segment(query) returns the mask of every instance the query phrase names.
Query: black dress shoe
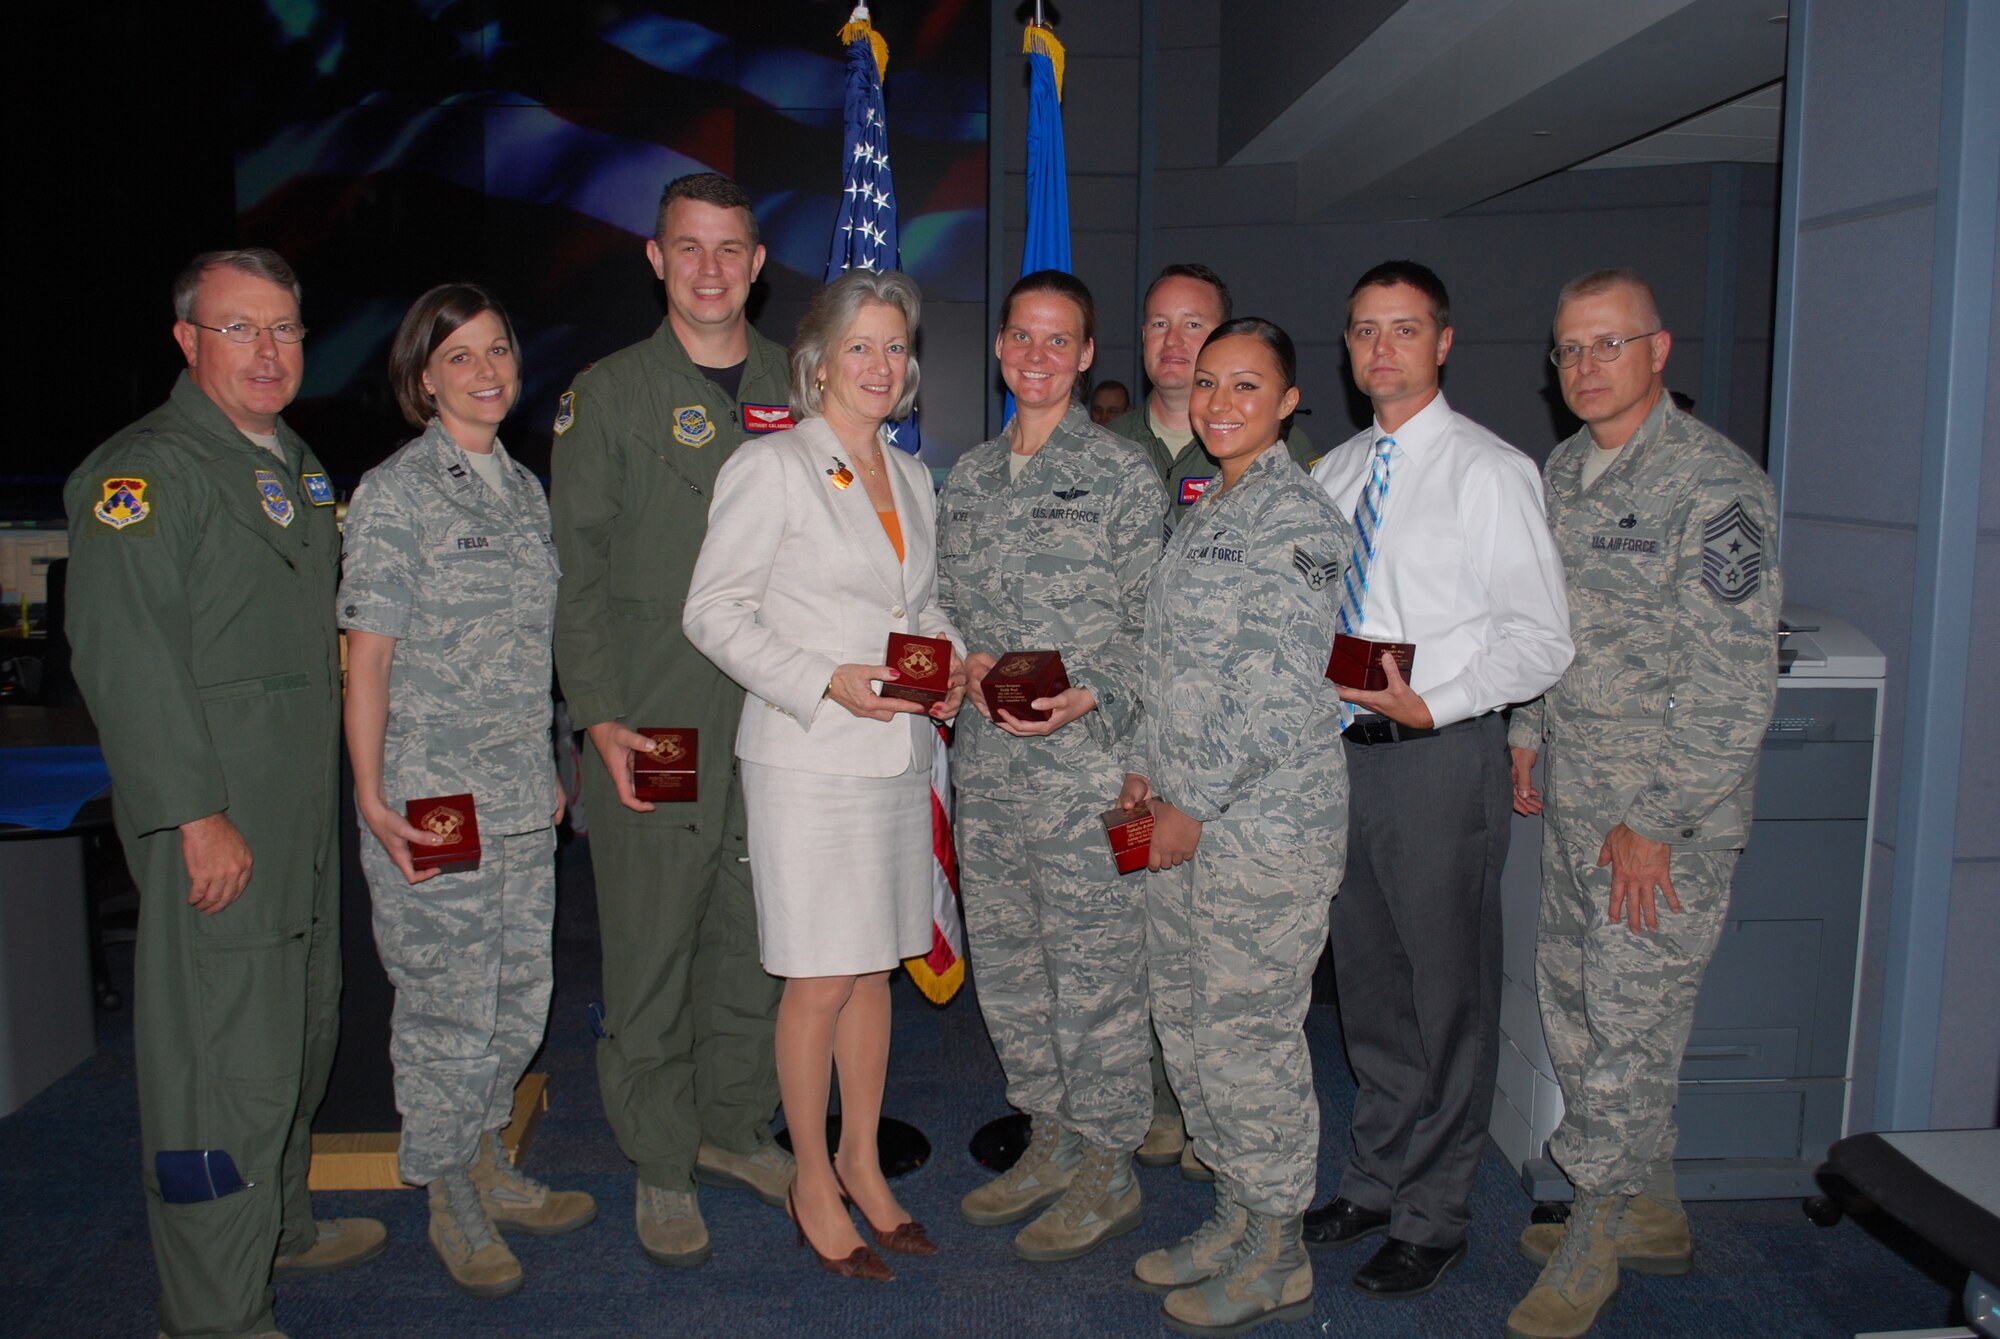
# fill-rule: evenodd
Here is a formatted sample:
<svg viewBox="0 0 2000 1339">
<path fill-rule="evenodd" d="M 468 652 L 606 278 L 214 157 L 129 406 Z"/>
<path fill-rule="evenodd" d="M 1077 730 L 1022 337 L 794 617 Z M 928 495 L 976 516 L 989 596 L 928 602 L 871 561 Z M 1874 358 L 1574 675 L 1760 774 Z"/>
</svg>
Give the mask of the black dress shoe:
<svg viewBox="0 0 2000 1339">
<path fill-rule="evenodd" d="M 1308 1246 L 1342 1246 L 1384 1230 L 1390 1221 L 1390 1213 L 1366 1209 L 1342 1197 L 1337 1197 L 1325 1206 L 1310 1210 L 1305 1214 L 1302 1238 Z"/>
<path fill-rule="evenodd" d="M 1390 1237 L 1371 1259 L 1351 1278 L 1352 1285 L 1365 1295 L 1383 1299 L 1397 1299 L 1417 1296 L 1432 1289 L 1447 1270 L 1464 1258 L 1466 1248 L 1463 1242 L 1451 1247 L 1424 1246 Z"/>
</svg>

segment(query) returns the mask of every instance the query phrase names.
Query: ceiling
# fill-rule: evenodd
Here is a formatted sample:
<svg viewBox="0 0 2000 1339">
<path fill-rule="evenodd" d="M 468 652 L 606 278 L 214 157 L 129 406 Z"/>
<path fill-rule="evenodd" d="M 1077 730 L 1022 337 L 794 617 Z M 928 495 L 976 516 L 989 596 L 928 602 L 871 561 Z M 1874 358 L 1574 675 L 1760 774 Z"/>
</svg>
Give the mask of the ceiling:
<svg viewBox="0 0 2000 1339">
<path fill-rule="evenodd" d="M 1694 162 L 1776 161 L 1787 33 L 1785 0 L 1264 0 L 1233 7 L 1223 35 L 1220 148 L 1229 165 L 1295 163 L 1300 218 L 1321 221 L 1441 217 L 1556 171 Z"/>
</svg>

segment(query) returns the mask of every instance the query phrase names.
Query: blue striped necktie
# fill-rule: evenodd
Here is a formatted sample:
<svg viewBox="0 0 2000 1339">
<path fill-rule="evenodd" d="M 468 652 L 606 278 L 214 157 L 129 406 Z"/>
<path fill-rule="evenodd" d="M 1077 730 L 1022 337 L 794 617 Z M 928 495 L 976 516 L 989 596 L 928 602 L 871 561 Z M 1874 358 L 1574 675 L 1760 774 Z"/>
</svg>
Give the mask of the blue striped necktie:
<svg viewBox="0 0 2000 1339">
<path fill-rule="evenodd" d="M 1396 445 L 1393 437 L 1385 435 L 1377 440 L 1370 479 L 1362 491 L 1353 516 L 1356 537 L 1349 561 L 1342 577 L 1342 597 L 1337 613 L 1337 625 L 1340 632 L 1353 636 L 1360 635 L 1371 566 L 1377 555 L 1381 522 L 1391 483 L 1391 450 Z M 1357 712 L 1351 703 L 1342 702 L 1339 722 L 1343 731 L 1351 724 Z"/>
</svg>

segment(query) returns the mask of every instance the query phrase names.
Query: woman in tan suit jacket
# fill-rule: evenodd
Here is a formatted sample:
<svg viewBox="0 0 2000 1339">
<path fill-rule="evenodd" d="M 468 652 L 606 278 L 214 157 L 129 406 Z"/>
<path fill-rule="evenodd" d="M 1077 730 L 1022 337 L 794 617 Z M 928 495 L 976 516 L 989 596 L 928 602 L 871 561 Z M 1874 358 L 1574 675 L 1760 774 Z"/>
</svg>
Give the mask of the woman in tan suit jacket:
<svg viewBox="0 0 2000 1339">
<path fill-rule="evenodd" d="M 903 274 L 852 271 L 815 295 L 792 349 L 792 404 L 805 418 L 798 428 L 742 445 L 719 474 L 707 534 L 691 582 L 682 622 L 690 640 L 749 693 L 735 748 L 742 764 L 762 962 L 787 982 L 777 1018 L 776 1067 L 798 1169 L 788 1209 L 825 1269 L 848 1276 L 887 1280 L 891 1271 L 861 1240 L 843 1202 L 851 1196 L 883 1249 L 928 1255 L 936 1249 L 898 1204 L 879 1167 L 876 1139 L 890 1037 L 889 970 L 931 946 L 930 769 L 937 736 L 931 718 L 949 719 L 964 698 L 963 642 L 936 605 L 932 488 L 926 467 L 882 442 L 882 424 L 908 414 L 920 379 L 909 345 L 920 315 L 918 287 Z M 898 677 L 882 660 L 891 631 L 948 638 L 954 645 L 950 696 L 929 708 L 879 695 L 874 684 Z M 842 1133 L 837 1171 L 824 1140 L 832 1061 L 841 1076 Z"/>
</svg>

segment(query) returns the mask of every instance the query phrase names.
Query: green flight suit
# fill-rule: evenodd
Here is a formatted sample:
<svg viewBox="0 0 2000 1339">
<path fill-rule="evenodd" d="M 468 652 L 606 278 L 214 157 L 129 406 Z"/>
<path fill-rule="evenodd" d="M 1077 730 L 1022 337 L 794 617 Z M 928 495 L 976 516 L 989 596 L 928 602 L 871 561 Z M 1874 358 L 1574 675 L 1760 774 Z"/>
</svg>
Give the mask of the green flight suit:
<svg viewBox="0 0 2000 1339">
<path fill-rule="evenodd" d="M 581 371 L 558 405 L 550 500 L 560 561 L 555 644 L 558 676 L 576 728 L 616 719 L 629 726 L 698 729 L 698 799 L 637 813 L 623 807 L 600 760 L 586 759 L 583 774 L 602 938 L 605 1030 L 597 1055 L 602 1095 L 613 1132 L 644 1183 L 668 1190 L 689 1190 L 699 1140 L 744 1154 L 759 1146 L 777 1101 L 772 1031 L 781 983 L 761 968 L 734 740 L 745 693 L 685 639 L 680 619 L 719 470 L 746 435 L 790 427 L 786 352 L 752 329 L 737 398 L 731 399 L 693 364 L 665 320 L 653 336 Z"/>
<path fill-rule="evenodd" d="M 245 1335 L 273 1328 L 272 1257 L 306 1251 L 316 1239 L 307 1186 L 311 1119 L 323 1097 L 337 1039 L 340 972 L 337 800 L 340 700 L 334 606 L 339 550 L 331 487 L 306 444 L 280 423 L 284 461 L 245 438 L 184 372 L 167 403 L 102 444 L 70 477 L 66 490 L 70 543 L 68 628 L 77 679 L 96 722 L 113 781 L 114 820 L 141 895 L 134 1010 L 145 1191 L 162 1297 L 158 1322 L 166 1334 Z M 242 897 L 212 917 L 190 908 L 178 825 L 223 811 L 247 840 L 255 866 Z M 247 1185 L 204 1203 L 166 1204 L 155 1173 L 157 1151 L 225 1150 Z"/>
<path fill-rule="evenodd" d="M 1146 401 L 1142 400 L 1139 405 L 1104 425 L 1110 431 L 1143 447 L 1167 488 L 1166 531 L 1170 534 L 1178 523 L 1220 473 L 1218 462 L 1203 448 L 1198 438 L 1177 456 L 1151 428 Z M 1285 443 L 1289 454 L 1308 473 L 1318 457 L 1304 428 L 1295 421 Z"/>
</svg>

